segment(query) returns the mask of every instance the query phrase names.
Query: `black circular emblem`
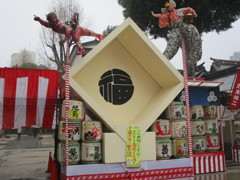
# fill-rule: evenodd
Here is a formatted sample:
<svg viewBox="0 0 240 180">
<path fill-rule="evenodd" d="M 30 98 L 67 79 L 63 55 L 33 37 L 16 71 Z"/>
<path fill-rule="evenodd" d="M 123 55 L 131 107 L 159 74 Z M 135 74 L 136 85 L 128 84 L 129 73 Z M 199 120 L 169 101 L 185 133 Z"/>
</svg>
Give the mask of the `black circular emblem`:
<svg viewBox="0 0 240 180">
<path fill-rule="evenodd" d="M 117 69 L 113 69 L 104 73 L 101 77 L 99 81 L 99 89 L 102 96 L 106 101 L 111 103 L 114 105 L 121 105 L 125 103 L 130 100 L 133 94 L 134 88 L 131 78 L 127 73 L 121 70 Z"/>
</svg>

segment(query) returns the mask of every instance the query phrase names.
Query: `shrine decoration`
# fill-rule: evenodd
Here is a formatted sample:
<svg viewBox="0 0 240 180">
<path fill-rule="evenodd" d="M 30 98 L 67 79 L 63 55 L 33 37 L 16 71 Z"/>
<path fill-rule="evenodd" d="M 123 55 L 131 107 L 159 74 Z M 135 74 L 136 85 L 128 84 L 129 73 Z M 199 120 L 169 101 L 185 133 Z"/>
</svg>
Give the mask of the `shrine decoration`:
<svg viewBox="0 0 240 180">
<path fill-rule="evenodd" d="M 70 60 L 69 52 L 70 48 L 69 46 L 69 42 L 67 41 L 66 57 L 65 68 L 65 122 L 66 122 L 65 124 L 66 128 L 65 126 L 66 131 L 65 135 L 66 143 L 66 168 L 69 164 L 69 154 L 68 156 L 69 148 L 69 135 L 68 137 L 69 126 L 68 121 L 69 123 L 69 115 L 70 99 L 70 89 L 69 80 Z"/>
<path fill-rule="evenodd" d="M 187 125 L 188 143 L 189 155 L 191 158 L 193 153 L 192 148 L 192 141 L 191 124 L 191 116 L 190 107 L 189 96 L 188 79 L 187 67 L 186 56 L 185 42 L 186 41 L 182 40 L 182 54 L 183 66 L 184 82 L 185 98 L 186 105 Z"/>
<path fill-rule="evenodd" d="M 126 152 L 126 167 L 140 167 L 141 163 L 141 129 L 137 127 L 128 127 L 127 129 Z"/>
<path fill-rule="evenodd" d="M 240 104 L 240 69 L 238 69 L 237 77 L 236 78 L 232 92 L 232 95 L 231 95 L 228 107 L 232 109 L 237 110 L 239 108 Z"/>
<path fill-rule="evenodd" d="M 57 96 L 59 88 L 59 72 L 54 70 L 40 69 L 34 69 L 12 68 L 0 68 L 0 129 L 6 130 L 7 129 L 15 129 L 23 127 L 32 127 L 48 129 L 55 129 L 55 109 Z"/>
</svg>

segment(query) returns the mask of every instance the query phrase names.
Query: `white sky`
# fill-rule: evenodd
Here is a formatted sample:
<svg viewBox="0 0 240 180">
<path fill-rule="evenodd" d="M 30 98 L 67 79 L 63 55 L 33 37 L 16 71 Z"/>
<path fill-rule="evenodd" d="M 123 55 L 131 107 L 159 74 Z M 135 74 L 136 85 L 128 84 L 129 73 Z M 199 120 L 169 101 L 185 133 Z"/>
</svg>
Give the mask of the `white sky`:
<svg viewBox="0 0 240 180">
<path fill-rule="evenodd" d="M 1 0 L 0 5 L 1 29 L 0 33 L 1 45 L 0 52 L 1 56 L 0 63 L 0 67 L 10 67 L 11 55 L 14 53 L 18 53 L 25 48 L 26 49 L 32 51 L 37 51 L 38 47 L 40 44 L 40 39 L 39 34 L 42 26 L 37 22 L 33 20 L 34 15 L 40 16 L 43 20 L 48 12 L 51 0 Z M 235 52 L 240 52 L 240 46 L 239 44 L 240 40 L 240 19 L 233 24 L 233 28 L 219 34 L 215 32 L 204 34 L 202 38 L 203 42 L 203 55 L 201 60 L 198 64 L 205 62 L 205 67 L 209 70 L 211 63 L 210 57 L 221 59 L 228 59 Z M 78 0 L 84 9 L 84 13 L 92 22 L 91 30 L 101 33 L 106 29 L 108 25 L 114 26 L 121 24 L 124 20 L 122 13 L 122 7 L 118 5 L 117 0 Z M 177 54 L 170 62 L 178 69 L 182 68 L 182 60 L 181 49 Z M 152 41 L 162 53 L 166 47 L 166 41 L 162 39 Z"/>
</svg>

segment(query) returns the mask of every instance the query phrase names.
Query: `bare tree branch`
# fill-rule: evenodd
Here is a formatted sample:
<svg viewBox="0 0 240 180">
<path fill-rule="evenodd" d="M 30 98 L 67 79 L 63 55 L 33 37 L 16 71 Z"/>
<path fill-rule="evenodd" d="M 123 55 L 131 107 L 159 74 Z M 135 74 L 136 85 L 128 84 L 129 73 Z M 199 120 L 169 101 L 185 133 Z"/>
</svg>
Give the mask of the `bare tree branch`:
<svg viewBox="0 0 240 180">
<path fill-rule="evenodd" d="M 57 67 L 57 69 L 63 73 L 64 73 L 64 64 L 66 55 L 65 51 L 65 47 L 66 46 L 58 44 L 60 40 L 64 39 L 64 36 L 53 32 L 50 28 L 42 27 L 42 31 L 40 37 L 42 46 L 41 47 L 41 51 L 48 60 L 55 63 Z M 49 12 L 46 12 L 47 15 L 50 12 L 56 11 L 57 14 L 60 21 L 65 21 L 65 22 L 69 20 L 75 12 L 79 13 L 79 22 L 80 26 L 87 28 L 89 28 L 92 22 L 88 20 L 84 14 L 83 9 L 77 0 L 52 0 L 51 5 L 49 8 Z M 69 39 L 69 44 L 71 47 L 74 43 L 70 40 Z"/>
</svg>

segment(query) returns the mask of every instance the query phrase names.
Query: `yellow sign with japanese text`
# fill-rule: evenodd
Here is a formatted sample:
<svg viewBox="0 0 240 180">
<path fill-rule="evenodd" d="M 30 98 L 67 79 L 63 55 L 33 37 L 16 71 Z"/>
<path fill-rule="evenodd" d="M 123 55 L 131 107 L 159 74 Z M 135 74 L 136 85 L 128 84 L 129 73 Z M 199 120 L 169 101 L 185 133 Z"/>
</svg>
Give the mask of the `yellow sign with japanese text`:
<svg viewBox="0 0 240 180">
<path fill-rule="evenodd" d="M 126 145 L 126 167 L 140 167 L 141 163 L 141 146 L 141 129 L 138 127 L 129 127 L 127 128 Z"/>
<path fill-rule="evenodd" d="M 81 117 L 81 113 L 80 110 L 70 109 L 69 112 L 69 118 L 77 118 Z"/>
</svg>

